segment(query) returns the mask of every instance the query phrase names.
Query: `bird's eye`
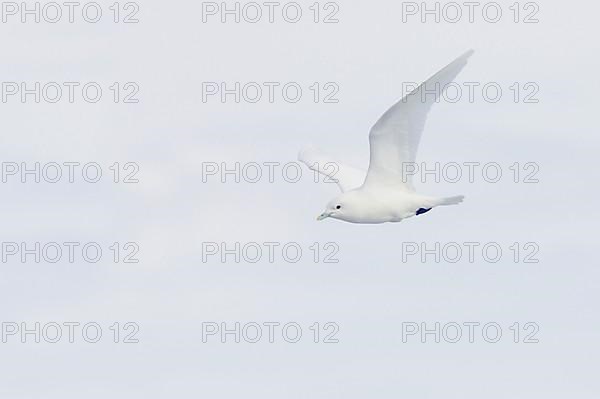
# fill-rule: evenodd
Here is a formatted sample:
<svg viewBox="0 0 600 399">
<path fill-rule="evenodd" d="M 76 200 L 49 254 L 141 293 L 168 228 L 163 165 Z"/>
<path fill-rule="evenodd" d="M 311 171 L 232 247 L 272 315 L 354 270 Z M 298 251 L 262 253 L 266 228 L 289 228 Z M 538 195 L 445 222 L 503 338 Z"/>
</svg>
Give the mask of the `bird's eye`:
<svg viewBox="0 0 600 399">
<path fill-rule="evenodd" d="M 341 209 L 341 205 L 338 205 L 337 204 L 336 209 L 340 210 L 338 209 Z"/>
</svg>

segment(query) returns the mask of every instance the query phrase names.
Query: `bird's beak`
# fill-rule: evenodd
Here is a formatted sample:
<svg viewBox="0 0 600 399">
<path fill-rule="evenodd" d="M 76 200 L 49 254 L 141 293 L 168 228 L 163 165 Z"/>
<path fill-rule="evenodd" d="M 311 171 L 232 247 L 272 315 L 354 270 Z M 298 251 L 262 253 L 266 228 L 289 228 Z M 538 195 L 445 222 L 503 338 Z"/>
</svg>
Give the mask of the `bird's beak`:
<svg viewBox="0 0 600 399">
<path fill-rule="evenodd" d="M 317 221 L 320 221 L 327 218 L 331 216 L 329 213 L 323 213 L 317 217 Z"/>
</svg>

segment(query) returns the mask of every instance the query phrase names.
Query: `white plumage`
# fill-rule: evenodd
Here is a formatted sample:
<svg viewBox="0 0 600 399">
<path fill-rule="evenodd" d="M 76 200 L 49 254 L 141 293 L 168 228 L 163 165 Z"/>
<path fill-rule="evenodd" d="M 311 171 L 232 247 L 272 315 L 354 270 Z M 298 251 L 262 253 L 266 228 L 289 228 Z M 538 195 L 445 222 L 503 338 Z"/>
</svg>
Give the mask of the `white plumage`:
<svg viewBox="0 0 600 399">
<path fill-rule="evenodd" d="M 396 222 L 425 212 L 437 206 L 459 204 L 464 197 L 435 198 L 416 193 L 408 175 L 402 169 L 415 162 L 418 147 L 428 113 L 447 85 L 453 81 L 466 64 L 473 52 L 471 49 L 441 70 L 385 112 L 372 128 L 369 135 L 370 149 L 370 164 L 367 172 L 338 162 L 311 148 L 301 151 L 298 159 L 310 168 L 335 180 L 343 193 L 328 203 L 325 211 L 319 216 L 318 220 L 330 217 L 353 223 L 373 223 Z"/>
</svg>

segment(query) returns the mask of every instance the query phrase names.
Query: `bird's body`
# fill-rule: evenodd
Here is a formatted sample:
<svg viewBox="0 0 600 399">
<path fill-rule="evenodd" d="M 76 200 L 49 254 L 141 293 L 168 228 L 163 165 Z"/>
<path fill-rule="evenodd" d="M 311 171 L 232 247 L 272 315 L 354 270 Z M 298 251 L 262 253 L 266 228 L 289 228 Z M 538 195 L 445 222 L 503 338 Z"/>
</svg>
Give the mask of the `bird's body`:
<svg viewBox="0 0 600 399">
<path fill-rule="evenodd" d="M 463 196 L 436 198 L 416 193 L 409 176 L 406 172 L 406 166 L 414 164 L 420 139 L 429 110 L 443 92 L 445 88 L 460 72 L 473 52 L 469 51 L 451 63 L 389 109 L 372 128 L 369 136 L 370 146 L 370 164 L 367 172 L 335 161 L 310 148 L 299 153 L 299 160 L 305 163 L 308 167 L 321 173 L 336 181 L 343 193 L 330 202 L 318 220 L 330 217 L 352 223 L 373 224 L 389 222 L 398 222 L 416 215 L 421 215 L 438 206 L 459 204 L 463 200 Z"/>
<path fill-rule="evenodd" d="M 344 193 L 332 201 L 327 207 L 327 213 L 333 213 L 327 217 L 334 216 L 338 219 L 352 223 L 375 224 L 390 222 L 399 222 L 405 219 L 422 214 L 438 206 L 462 202 L 463 196 L 448 198 L 438 198 L 422 195 L 415 192 L 404 191 L 393 188 L 385 188 L 372 190 L 361 187 Z M 339 205 L 343 206 L 339 209 L 335 209 Z M 343 212 L 335 212 L 343 209 Z"/>
<path fill-rule="evenodd" d="M 340 212 L 337 218 L 345 221 L 354 223 L 375 224 L 390 222 L 399 222 L 402 220 L 416 215 L 419 209 L 430 209 L 438 205 L 438 200 L 434 198 L 421 195 L 416 193 L 406 192 L 391 188 L 374 191 L 361 187 L 344 193 L 341 197 L 336 198 L 328 207 L 333 211 L 337 205 L 342 204 L 345 212 Z"/>
</svg>

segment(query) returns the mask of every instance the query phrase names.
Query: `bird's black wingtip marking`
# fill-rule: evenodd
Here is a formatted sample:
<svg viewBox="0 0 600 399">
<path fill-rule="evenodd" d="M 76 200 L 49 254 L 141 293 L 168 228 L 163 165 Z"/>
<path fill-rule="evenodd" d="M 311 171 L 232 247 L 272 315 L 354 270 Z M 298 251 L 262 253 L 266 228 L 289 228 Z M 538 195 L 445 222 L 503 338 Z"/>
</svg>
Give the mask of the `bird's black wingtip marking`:
<svg viewBox="0 0 600 399">
<path fill-rule="evenodd" d="M 416 212 L 416 214 L 417 216 L 422 214 L 426 213 L 432 209 L 433 208 L 419 208 Z"/>
</svg>

